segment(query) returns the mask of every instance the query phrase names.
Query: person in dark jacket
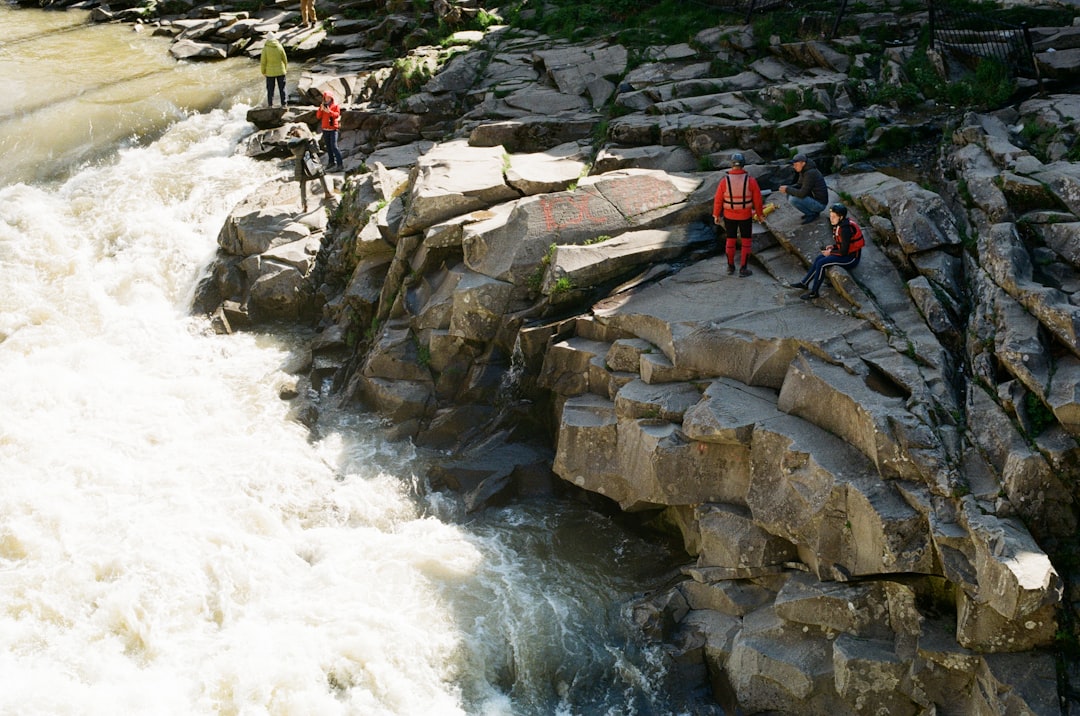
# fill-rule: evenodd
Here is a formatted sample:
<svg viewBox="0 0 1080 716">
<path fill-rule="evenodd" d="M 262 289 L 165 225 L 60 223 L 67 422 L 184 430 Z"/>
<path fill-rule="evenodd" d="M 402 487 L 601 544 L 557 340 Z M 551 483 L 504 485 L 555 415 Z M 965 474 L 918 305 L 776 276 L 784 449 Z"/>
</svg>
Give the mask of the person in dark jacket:
<svg viewBox="0 0 1080 716">
<path fill-rule="evenodd" d="M 299 137 L 288 140 L 287 144 L 294 158 L 294 176 L 300 187 L 302 211 L 308 212 L 307 188 L 307 182 L 316 179 L 320 181 L 323 191 L 323 195 L 330 201 L 331 207 L 335 205 L 331 192 L 321 165 L 318 159 L 318 145 L 314 138 L 309 137 Z"/>
<path fill-rule="evenodd" d="M 791 185 L 780 185 L 779 192 L 788 195 L 791 204 L 803 214 L 802 224 L 808 224 L 817 219 L 828 203 L 828 189 L 822 174 L 810 160 L 804 154 L 798 153 L 792 160 L 792 164 L 798 174 L 797 184 Z"/>
<path fill-rule="evenodd" d="M 762 197 L 758 182 L 743 169 L 745 158 L 742 153 L 734 153 L 731 157 L 732 167 L 720 182 L 714 197 L 713 216 L 715 225 L 723 223 L 726 240 L 725 245 L 728 275 L 735 274 L 735 258 L 738 241 L 741 235 L 740 277 L 750 276 L 752 272 L 748 265 L 748 259 L 751 253 L 753 228 L 752 221 L 755 217 L 761 220 L 763 213 Z"/>
<path fill-rule="evenodd" d="M 842 266 L 850 271 L 858 266 L 865 241 L 860 227 L 848 217 L 848 208 L 842 204 L 834 204 L 830 207 L 829 219 L 833 229 L 833 244 L 822 250 L 820 255 L 816 257 L 806 275 L 798 282 L 790 284 L 790 288 L 810 289 L 799 297 L 803 300 L 809 300 L 819 297 L 819 290 L 824 278 L 826 269 L 830 266 Z"/>
</svg>

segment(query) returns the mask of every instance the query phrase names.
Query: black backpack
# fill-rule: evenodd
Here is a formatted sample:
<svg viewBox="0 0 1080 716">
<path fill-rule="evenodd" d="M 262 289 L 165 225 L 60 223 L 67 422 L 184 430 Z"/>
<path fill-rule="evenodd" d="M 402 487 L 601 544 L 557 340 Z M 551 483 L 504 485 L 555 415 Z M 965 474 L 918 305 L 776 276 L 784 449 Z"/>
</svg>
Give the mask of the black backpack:
<svg viewBox="0 0 1080 716">
<path fill-rule="evenodd" d="M 315 178 L 323 175 L 324 169 L 320 161 L 314 151 L 310 142 L 303 154 L 301 159 L 305 176 L 309 178 Z"/>
</svg>

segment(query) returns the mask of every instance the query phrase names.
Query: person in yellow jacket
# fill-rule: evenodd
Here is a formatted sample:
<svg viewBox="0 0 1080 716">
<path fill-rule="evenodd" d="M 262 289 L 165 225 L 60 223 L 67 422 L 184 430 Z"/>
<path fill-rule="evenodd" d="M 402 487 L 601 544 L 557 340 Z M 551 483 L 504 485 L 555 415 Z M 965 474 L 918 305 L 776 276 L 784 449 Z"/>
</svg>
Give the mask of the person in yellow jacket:
<svg viewBox="0 0 1080 716">
<path fill-rule="evenodd" d="M 285 90 L 288 61 L 286 51 L 275 33 L 271 32 L 266 35 L 266 39 L 260 57 L 261 73 L 266 77 L 267 105 L 273 107 L 274 89 L 276 84 L 282 108 L 287 105 Z"/>
</svg>

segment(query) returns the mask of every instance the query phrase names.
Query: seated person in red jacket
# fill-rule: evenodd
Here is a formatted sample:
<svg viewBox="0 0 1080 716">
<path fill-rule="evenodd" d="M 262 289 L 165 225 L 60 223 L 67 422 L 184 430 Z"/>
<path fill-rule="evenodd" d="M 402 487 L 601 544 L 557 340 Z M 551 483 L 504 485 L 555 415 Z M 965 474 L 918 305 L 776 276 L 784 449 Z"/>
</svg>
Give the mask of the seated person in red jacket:
<svg viewBox="0 0 1080 716">
<path fill-rule="evenodd" d="M 855 268 L 860 262 L 862 249 L 865 243 L 861 229 L 855 222 L 848 218 L 848 208 L 842 204 L 833 204 L 829 211 L 829 219 L 833 229 L 833 244 L 823 249 L 820 255 L 816 257 L 806 275 L 799 282 L 791 283 L 790 288 L 810 289 L 799 297 L 804 301 L 819 297 L 819 290 L 824 278 L 826 269 L 830 266 L 841 266 L 850 270 Z"/>
</svg>

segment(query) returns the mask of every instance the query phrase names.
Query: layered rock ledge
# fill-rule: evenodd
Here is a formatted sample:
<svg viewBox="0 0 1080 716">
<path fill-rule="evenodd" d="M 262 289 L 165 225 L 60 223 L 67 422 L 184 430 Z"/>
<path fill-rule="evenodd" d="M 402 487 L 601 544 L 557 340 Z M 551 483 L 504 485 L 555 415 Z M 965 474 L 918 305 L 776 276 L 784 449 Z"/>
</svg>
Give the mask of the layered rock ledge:
<svg viewBox="0 0 1080 716">
<path fill-rule="evenodd" d="M 289 392 L 298 419 L 312 423 L 307 384 L 384 414 L 398 436 L 461 455 L 434 477 L 463 494 L 469 510 L 545 484 L 550 474 L 627 512 L 655 514 L 680 535 L 691 560 L 677 584 L 643 599 L 634 611 L 641 630 L 669 644 L 673 663 L 691 679 L 708 680 L 719 703 L 745 711 L 802 714 L 1058 713 L 1073 700 L 1073 663 L 1058 646 L 1076 636 L 1069 557 L 1075 550 L 1080 381 L 1078 336 L 1080 169 L 1070 158 L 1077 131 L 1076 97 L 1062 87 L 994 112 L 906 114 L 888 106 L 859 104 L 867 85 L 898 83 L 911 44 L 871 57 L 857 37 L 772 44 L 759 54 L 749 26 L 710 28 L 686 45 L 648 48 L 637 65 L 616 41 L 570 43 L 498 26 L 409 53 L 430 77 L 410 95 L 405 72 L 380 52 L 413 33 L 400 15 L 358 26 L 335 16 L 333 33 L 296 29 L 291 6 L 254 18 L 221 15 L 199 26 L 168 20 L 159 27 L 183 40 L 213 42 L 242 21 L 244 39 L 223 54 L 258 53 L 261 32 L 283 29 L 291 52 L 313 56 L 290 109 L 253 109 L 248 154 L 280 161 L 289 139 L 310 134 L 314 118 L 306 99 L 330 88 L 345 100 L 342 139 L 348 175 L 334 178 L 332 210 L 301 214 L 291 170 L 237 207 L 221 232 L 219 257 L 195 307 L 215 316 L 221 331 L 282 320 L 310 322 L 320 331 Z M 729 277 L 716 254 L 710 216 L 713 193 L 733 150 L 750 157 L 748 169 L 767 190 L 790 181 L 787 157 L 805 151 L 824 168 L 833 199 L 846 202 L 870 239 L 858 270 L 831 272 L 823 298 L 805 303 L 789 288 L 829 236 L 823 221 L 803 226 L 785 200 L 756 230 L 752 277 Z M 1035 29 L 1044 76 L 1070 81 L 1068 28 Z M 906 164 L 852 161 L 837 148 L 885 146 L 891 133 L 925 149 Z M 862 25 L 899 23 L 911 39 L 910 19 L 884 7 Z M 774 119 L 792 96 L 801 98 L 789 117 Z"/>
</svg>

